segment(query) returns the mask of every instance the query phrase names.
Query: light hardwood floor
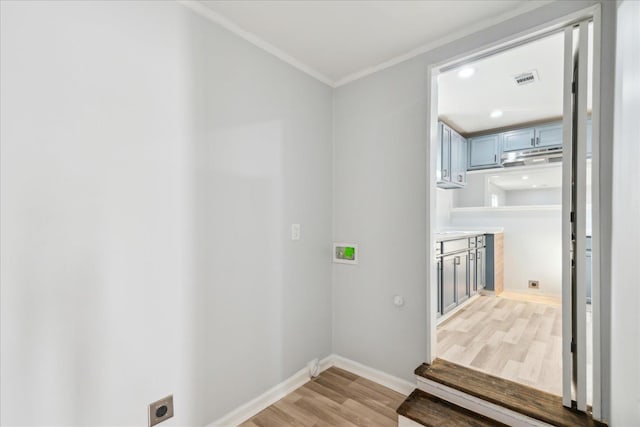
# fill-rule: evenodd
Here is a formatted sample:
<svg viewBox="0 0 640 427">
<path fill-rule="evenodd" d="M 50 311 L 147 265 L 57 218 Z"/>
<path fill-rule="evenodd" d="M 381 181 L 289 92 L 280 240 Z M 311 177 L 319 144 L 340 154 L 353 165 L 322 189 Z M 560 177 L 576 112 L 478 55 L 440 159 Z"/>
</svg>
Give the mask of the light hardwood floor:
<svg viewBox="0 0 640 427">
<path fill-rule="evenodd" d="M 396 409 L 405 400 L 406 396 L 339 368 L 332 367 L 242 424 L 243 427 L 319 426 L 398 426 Z"/>
<path fill-rule="evenodd" d="M 437 327 L 437 353 L 440 358 L 558 395 L 562 393 L 562 324 L 561 305 L 549 304 L 490 296 L 480 296 L 453 316 Z"/>
</svg>

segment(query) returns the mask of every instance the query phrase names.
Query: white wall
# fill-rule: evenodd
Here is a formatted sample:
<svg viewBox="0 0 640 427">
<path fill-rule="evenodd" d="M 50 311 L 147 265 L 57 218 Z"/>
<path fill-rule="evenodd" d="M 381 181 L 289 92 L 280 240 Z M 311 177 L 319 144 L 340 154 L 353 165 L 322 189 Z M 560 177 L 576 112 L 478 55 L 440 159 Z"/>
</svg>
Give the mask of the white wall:
<svg viewBox="0 0 640 427">
<path fill-rule="evenodd" d="M 426 208 L 427 157 L 426 142 L 427 110 L 426 102 L 428 66 L 502 39 L 596 3 L 591 1 L 557 1 L 526 14 L 428 52 L 420 56 L 339 88 L 335 92 L 334 110 L 335 182 L 351 177 L 350 185 L 334 186 L 334 239 L 360 242 L 361 259 L 359 266 L 334 265 L 334 352 L 408 380 L 413 380 L 413 369 L 426 358 L 427 274 L 425 269 L 427 225 L 431 220 Z M 603 16 L 605 27 L 603 34 L 603 105 L 601 134 L 608 135 L 610 116 L 608 89 L 613 78 L 609 68 L 614 5 L 603 2 Z M 404 295 L 407 303 L 402 309 L 396 309 L 391 301 L 394 294 Z M 610 182 L 604 180 L 604 194 Z M 606 218 L 602 229 L 608 228 Z"/>
<path fill-rule="evenodd" d="M 464 188 L 450 190 L 453 194 L 453 207 L 478 207 L 485 206 L 485 188 L 486 174 L 467 174 L 467 184 Z"/>
<path fill-rule="evenodd" d="M 640 257 L 640 232 L 638 226 L 640 215 L 640 203 L 638 162 L 640 158 L 640 121 L 640 26 L 640 2 L 625 0 L 618 5 L 618 20 L 616 66 L 614 157 L 612 202 L 613 206 L 612 247 L 612 275 L 611 279 L 612 301 L 611 340 L 611 398 L 612 410 L 611 423 L 612 427 L 640 425 L 640 326 L 640 288 L 638 284 L 638 261 Z"/>
<path fill-rule="evenodd" d="M 562 274 L 561 229 L 561 207 L 556 208 L 534 209 L 510 209 L 506 208 L 491 210 L 455 211 L 451 213 L 451 224 L 452 228 L 461 227 L 504 227 L 504 290 L 539 295 L 543 294 L 561 297 Z M 528 289 L 528 280 L 540 280 L 540 289 Z"/>
<path fill-rule="evenodd" d="M 513 190 L 506 191 L 505 194 L 506 198 L 505 205 L 510 206 L 521 206 L 544 205 L 562 205 L 562 188 L 545 188 L 543 189 Z"/>
<path fill-rule="evenodd" d="M 2 2 L 1 18 L 1 378 L 1 425 L 146 426 L 146 404 L 170 393 L 175 395 L 176 417 L 165 425 L 196 426 L 210 422 L 290 376 L 310 359 L 331 353 L 331 268 L 330 263 L 332 90 L 173 2 Z M 289 241 L 289 223 L 302 224 L 302 241 Z"/>
</svg>

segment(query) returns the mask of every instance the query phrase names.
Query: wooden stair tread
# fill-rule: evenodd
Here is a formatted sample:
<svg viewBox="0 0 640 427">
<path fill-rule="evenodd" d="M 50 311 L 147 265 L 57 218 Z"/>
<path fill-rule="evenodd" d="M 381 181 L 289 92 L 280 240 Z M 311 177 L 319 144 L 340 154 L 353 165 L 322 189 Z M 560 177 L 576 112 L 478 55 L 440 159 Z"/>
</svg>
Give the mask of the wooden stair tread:
<svg viewBox="0 0 640 427">
<path fill-rule="evenodd" d="M 557 426 L 566 427 L 585 426 L 605 426 L 607 425 L 595 420 L 589 414 L 572 409 L 563 406 L 561 397 L 548 393 L 508 380 L 497 377 L 440 359 L 436 359 L 431 365 L 424 363 L 415 370 L 415 374 L 422 377 L 455 389 L 465 393 L 530 417 Z"/>
<path fill-rule="evenodd" d="M 475 413 L 467 409 L 458 406 L 416 388 L 400 406 L 397 410 L 398 414 L 425 426 L 430 427 L 466 426 L 473 427 L 500 427 L 505 425 L 496 421 Z"/>
</svg>

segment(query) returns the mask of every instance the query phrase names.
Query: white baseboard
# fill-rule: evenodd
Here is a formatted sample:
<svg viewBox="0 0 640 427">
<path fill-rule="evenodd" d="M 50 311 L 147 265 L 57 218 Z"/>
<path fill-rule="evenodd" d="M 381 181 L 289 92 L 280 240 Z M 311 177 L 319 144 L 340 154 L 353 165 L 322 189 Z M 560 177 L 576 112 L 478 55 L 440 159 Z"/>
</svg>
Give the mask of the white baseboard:
<svg viewBox="0 0 640 427">
<path fill-rule="evenodd" d="M 237 426 L 271 405 L 303 385 L 310 380 L 308 368 L 306 367 L 295 373 L 290 377 L 265 392 L 259 396 L 235 409 L 221 418 L 207 425 L 207 427 L 228 427 Z M 332 354 L 319 362 L 319 373 L 332 366 Z"/>
<path fill-rule="evenodd" d="M 309 381 L 309 370 L 305 367 L 284 381 L 268 390 L 261 395 L 235 409 L 221 418 L 207 425 L 207 427 L 230 427 L 239 425 Z M 319 373 L 333 366 L 343 369 L 387 387 L 404 395 L 408 395 L 416 388 L 415 384 L 343 357 L 333 354 L 319 361 Z"/>
<path fill-rule="evenodd" d="M 407 396 L 416 388 L 416 384 L 410 382 L 354 361 L 338 355 L 333 355 L 334 366 L 348 371 L 377 383 L 404 395 Z"/>
</svg>

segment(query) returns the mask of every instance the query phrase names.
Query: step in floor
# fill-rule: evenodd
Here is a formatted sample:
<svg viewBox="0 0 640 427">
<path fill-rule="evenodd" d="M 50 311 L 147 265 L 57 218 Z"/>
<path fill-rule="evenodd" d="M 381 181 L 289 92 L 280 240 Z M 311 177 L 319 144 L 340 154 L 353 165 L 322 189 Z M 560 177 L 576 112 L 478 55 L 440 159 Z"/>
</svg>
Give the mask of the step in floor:
<svg viewBox="0 0 640 427">
<path fill-rule="evenodd" d="M 494 376 L 440 359 L 436 359 L 431 365 L 425 363 L 418 367 L 415 371 L 419 381 L 423 378 L 456 390 L 479 399 L 551 425 L 564 427 L 587 426 L 601 427 L 607 425 L 593 419 L 590 414 L 572 409 L 563 406 L 561 397 L 532 388 L 528 386 Z"/>
<path fill-rule="evenodd" d="M 416 388 L 400 406 L 397 410 L 398 415 L 403 416 L 421 425 L 432 427 L 463 427 L 467 426 L 478 427 L 489 427 L 506 426 L 503 424 L 485 417 L 429 394 Z"/>
</svg>

